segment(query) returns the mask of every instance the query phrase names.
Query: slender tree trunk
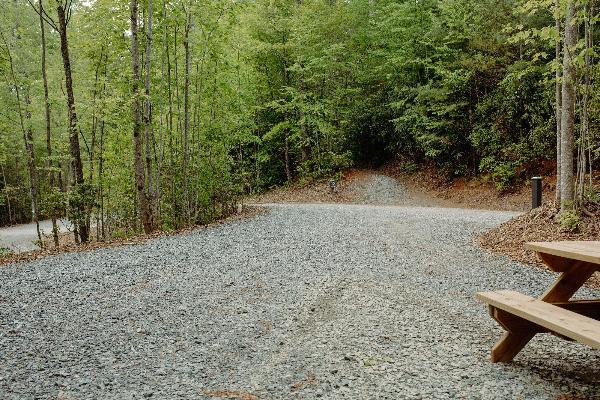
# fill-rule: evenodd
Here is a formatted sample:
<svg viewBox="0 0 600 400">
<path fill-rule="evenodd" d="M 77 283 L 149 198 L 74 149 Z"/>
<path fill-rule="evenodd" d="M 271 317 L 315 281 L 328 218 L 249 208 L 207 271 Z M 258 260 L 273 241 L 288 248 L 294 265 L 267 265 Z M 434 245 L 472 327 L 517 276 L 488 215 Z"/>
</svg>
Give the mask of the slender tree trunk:
<svg viewBox="0 0 600 400">
<path fill-rule="evenodd" d="M 10 198 L 8 191 L 6 191 L 7 182 L 6 180 L 6 176 L 3 164 L 0 164 L 0 168 L 2 173 L 3 183 L 3 187 L 5 191 L 6 195 L 8 212 L 9 222 L 11 225 L 13 220 L 12 215 L 12 210 Z"/>
<path fill-rule="evenodd" d="M 67 17 L 65 8 L 61 2 L 57 2 L 58 27 L 61 45 L 61 52 L 65 77 L 65 84 L 67 95 L 68 114 L 72 177 L 75 185 L 79 186 L 84 183 L 83 167 L 81 157 L 79 143 L 78 122 L 75 107 L 75 102 L 73 90 L 72 70 L 71 66 L 67 33 Z M 89 218 L 87 217 L 82 221 L 78 221 L 76 230 L 82 242 L 87 242 L 89 239 Z M 77 212 L 81 215 L 85 215 L 86 211 L 83 204 L 79 204 Z"/>
<path fill-rule="evenodd" d="M 37 236 L 41 247 L 43 244 L 39 224 L 39 193 L 37 167 L 35 160 L 35 152 L 34 148 L 30 106 L 31 102 L 28 91 L 25 92 L 25 117 L 27 121 L 27 128 L 23 127 L 25 147 L 28 154 L 28 167 L 30 179 L 30 190 L 32 202 L 32 211 L 33 221 L 36 225 Z"/>
<path fill-rule="evenodd" d="M 291 182 L 292 178 L 290 165 L 289 148 L 289 136 L 287 128 L 285 129 L 284 148 L 285 167 L 286 177 L 288 182 Z"/>
<path fill-rule="evenodd" d="M 587 45 L 589 49 L 594 49 L 594 39 L 595 19 L 596 11 L 595 2 L 592 2 L 589 6 L 590 10 L 589 11 L 590 16 L 588 20 L 589 26 L 589 42 Z M 588 159 L 588 172 L 589 170 L 588 179 L 588 183 L 590 188 L 594 188 L 593 168 L 592 145 L 591 141 L 592 141 L 591 135 L 588 135 L 587 139 L 588 143 L 587 153 Z M 594 53 L 589 51 L 589 65 L 592 66 L 594 65 Z M 594 72 L 589 71 L 590 75 Z M 591 79 L 591 75 L 589 78 Z"/>
<path fill-rule="evenodd" d="M 565 20 L 563 70 L 562 95 L 561 138 L 561 209 L 569 206 L 574 199 L 573 170 L 573 155 L 574 139 L 575 117 L 575 81 L 576 77 L 575 72 L 575 67 L 573 62 L 575 47 L 577 40 L 577 27 L 575 21 L 575 7 L 574 0 L 569 0 L 567 7 L 567 12 Z"/>
<path fill-rule="evenodd" d="M 153 15 L 152 0 L 147 0 L 146 48 L 145 75 L 144 123 L 145 139 L 145 150 L 146 172 L 148 177 L 147 186 L 148 207 L 150 208 L 150 215 L 153 220 L 149 222 L 154 228 L 154 217 L 156 211 L 154 207 L 156 201 L 155 197 L 152 161 L 152 144 L 153 140 L 152 119 L 151 84 L 151 67 L 153 30 L 152 32 Z"/>
<path fill-rule="evenodd" d="M 176 172 L 175 169 L 179 164 L 175 160 L 175 155 L 179 156 L 179 154 L 175 154 L 176 148 L 179 148 L 179 141 L 181 138 L 183 129 L 182 128 L 181 108 L 180 89 L 178 43 L 178 36 L 179 26 L 177 21 L 174 28 L 174 55 L 173 53 L 174 61 L 173 69 L 174 67 L 175 93 L 175 105 L 177 117 L 176 122 L 176 135 L 172 136 L 174 144 L 171 151 L 173 156 L 172 158 L 173 174 L 174 178 L 181 170 Z M 182 203 L 184 208 L 185 206 L 183 201 L 179 196 L 183 191 L 178 190 L 180 187 L 179 182 L 172 178 L 172 187 L 173 197 L 172 212 L 176 227 L 178 227 L 182 221 L 181 214 Z"/>
<path fill-rule="evenodd" d="M 103 241 L 106 237 L 105 224 L 105 217 L 104 194 L 104 158 L 103 154 L 104 148 L 104 129 L 105 123 L 103 119 L 100 122 L 100 128 L 99 151 L 100 152 L 99 159 L 98 178 L 99 186 L 100 208 L 100 224 L 101 226 L 100 231 Z M 100 237 L 100 235 L 97 236 Z"/>
<path fill-rule="evenodd" d="M 49 98 L 49 93 L 46 62 L 46 48 L 45 25 L 43 17 L 43 7 L 42 0 L 39 0 L 38 4 L 39 6 L 40 27 L 41 37 L 41 69 L 44 89 L 45 111 L 46 135 L 46 147 L 48 159 L 47 163 L 49 184 L 51 190 L 55 189 L 55 175 L 53 170 L 54 164 L 52 160 L 51 124 L 51 110 Z M 56 248 L 59 248 L 59 241 L 57 219 L 55 215 L 51 215 L 53 239 Z"/>
<path fill-rule="evenodd" d="M 174 33 L 174 65 L 175 91 L 175 95 L 177 114 L 177 137 L 175 138 L 176 142 L 182 134 L 183 130 L 182 126 L 181 109 L 180 84 L 179 66 L 178 43 L 178 35 L 179 27 L 176 22 Z"/>
<path fill-rule="evenodd" d="M 176 229 L 178 226 L 176 205 L 177 203 L 176 194 L 174 153 L 173 134 L 173 102 L 172 79 L 171 75 L 172 69 L 170 54 L 169 38 L 168 31 L 168 16 L 165 2 L 163 1 L 162 5 L 164 34 L 164 52 L 166 60 L 167 83 L 168 101 L 167 129 L 169 153 L 169 168 L 171 176 L 172 176 L 170 188 L 171 192 L 171 202 L 170 206 L 172 223 Z M 160 173 L 159 171 L 158 179 L 160 179 Z M 158 189 L 160 192 L 160 185 L 158 185 Z"/>
<path fill-rule="evenodd" d="M 560 205 L 561 197 L 561 115 L 562 111 L 561 90 L 561 73 L 560 64 L 561 42 L 559 38 L 555 45 L 555 58 L 557 65 L 555 76 L 556 81 L 555 84 L 555 109 L 556 131 L 556 165 L 557 169 L 556 174 L 556 185 L 555 202 Z M 559 9 L 559 1 L 555 0 L 555 12 L 557 13 L 555 21 L 555 26 L 559 36 L 561 32 L 561 26 L 560 19 L 558 15 Z"/>
<path fill-rule="evenodd" d="M 299 117 L 301 130 L 300 140 L 301 140 L 300 146 L 301 154 L 301 163 L 304 164 L 309 158 L 309 142 L 308 131 L 306 123 L 306 119 L 304 111 L 302 108 L 304 104 L 304 99 L 302 99 L 300 103 L 299 113 Z M 300 76 L 300 81 L 299 90 L 302 97 L 304 96 L 305 88 L 304 76 Z M 302 75 L 305 72 L 301 72 Z"/>
<path fill-rule="evenodd" d="M 142 158 L 142 139 L 141 135 L 142 121 L 142 106 L 140 96 L 140 82 L 141 78 L 140 71 L 140 59 L 138 43 L 138 4 L 137 0 L 131 0 L 130 6 L 131 40 L 132 66 L 132 85 L 133 99 L 132 103 L 133 121 L 134 162 L 135 178 L 141 222 L 145 233 L 150 233 L 152 230 L 152 219 L 147 199 L 145 187 L 144 164 Z"/>
<path fill-rule="evenodd" d="M 577 177 L 576 198 L 579 206 L 583 208 L 585 193 L 585 177 L 587 170 L 587 160 L 586 149 L 589 126 L 589 116 L 588 109 L 591 80 L 591 54 L 592 49 L 591 34 L 591 27 L 590 20 L 592 16 L 589 3 L 585 7 L 584 30 L 585 47 L 584 66 L 584 85 L 581 103 L 580 139 L 578 146 L 577 169 Z"/>
<path fill-rule="evenodd" d="M 160 124 L 159 147 L 159 155 L 157 163 L 156 172 L 155 188 L 154 193 L 155 194 L 154 201 L 155 219 L 160 221 L 162 213 L 161 202 L 161 192 L 162 168 L 164 161 L 164 142 L 165 130 L 170 137 L 171 133 L 169 126 L 169 115 L 165 116 L 163 97 L 166 79 L 170 80 L 170 71 L 168 71 L 168 77 L 165 76 L 166 66 L 168 55 L 168 22 L 165 1 L 162 2 L 163 31 L 165 48 L 161 55 L 161 80 L 160 89 L 161 97 L 159 114 L 160 112 Z M 170 70 L 170 65 L 168 67 Z"/>
<path fill-rule="evenodd" d="M 188 225 L 190 222 L 191 211 L 190 208 L 189 185 L 188 169 L 190 156 L 189 151 L 190 109 L 189 100 L 190 72 L 191 56 L 189 42 L 189 37 L 191 26 L 191 13 L 187 13 L 184 40 L 185 64 L 184 89 L 184 118 L 183 141 L 183 168 L 184 190 L 184 200 L 185 204 L 184 208 Z"/>
<path fill-rule="evenodd" d="M 98 128 L 97 105 L 98 98 L 102 99 L 103 89 L 99 87 L 100 69 L 101 69 L 104 56 L 104 47 L 101 47 L 100 56 L 95 68 L 92 101 L 92 117 L 91 140 L 89 148 L 89 167 L 88 176 L 91 183 L 93 181 L 94 171 L 94 163 L 96 155 L 97 132 Z"/>
</svg>

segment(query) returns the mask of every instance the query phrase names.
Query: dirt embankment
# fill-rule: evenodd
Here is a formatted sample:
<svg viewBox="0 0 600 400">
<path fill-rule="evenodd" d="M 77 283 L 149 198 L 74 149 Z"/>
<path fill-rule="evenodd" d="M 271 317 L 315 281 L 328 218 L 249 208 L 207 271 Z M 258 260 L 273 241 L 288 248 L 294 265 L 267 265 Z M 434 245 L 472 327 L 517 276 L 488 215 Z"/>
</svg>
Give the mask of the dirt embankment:
<svg viewBox="0 0 600 400">
<path fill-rule="evenodd" d="M 413 172 L 406 172 L 399 163 L 386 166 L 383 170 L 387 175 L 394 177 L 413 189 L 422 193 L 426 196 L 441 202 L 448 207 L 509 211 L 529 211 L 531 204 L 531 189 L 527 185 L 518 187 L 508 191 L 498 191 L 493 182 L 486 181 L 480 178 L 458 178 L 450 180 L 439 171 L 432 167 L 426 167 Z M 544 184 L 544 191 L 549 193 L 552 189 L 552 179 L 545 179 Z"/>
</svg>

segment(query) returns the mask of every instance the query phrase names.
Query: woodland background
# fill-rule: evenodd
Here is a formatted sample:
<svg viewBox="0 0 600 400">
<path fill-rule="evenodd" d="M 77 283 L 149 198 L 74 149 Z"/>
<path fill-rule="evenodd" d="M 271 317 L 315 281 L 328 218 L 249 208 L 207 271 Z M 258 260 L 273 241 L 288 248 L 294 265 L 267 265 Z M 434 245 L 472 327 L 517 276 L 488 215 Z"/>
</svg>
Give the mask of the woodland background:
<svg viewBox="0 0 600 400">
<path fill-rule="evenodd" d="M 495 183 L 498 190 L 508 190 L 527 181 L 534 173 L 558 174 L 557 202 L 570 212 L 585 212 L 587 202 L 597 201 L 592 170 L 600 155 L 600 92 L 595 79 L 599 71 L 595 58 L 598 13 L 594 1 L 500 0 L 55 0 L 1 0 L 0 9 L 0 225 L 66 217 L 75 223 L 75 236 L 79 241 L 124 236 L 141 231 L 168 230 L 211 221 L 232 211 L 240 197 L 292 181 L 329 179 L 350 166 L 375 166 L 398 160 L 409 171 L 425 164 L 434 166 L 448 177 L 477 176 Z"/>
</svg>

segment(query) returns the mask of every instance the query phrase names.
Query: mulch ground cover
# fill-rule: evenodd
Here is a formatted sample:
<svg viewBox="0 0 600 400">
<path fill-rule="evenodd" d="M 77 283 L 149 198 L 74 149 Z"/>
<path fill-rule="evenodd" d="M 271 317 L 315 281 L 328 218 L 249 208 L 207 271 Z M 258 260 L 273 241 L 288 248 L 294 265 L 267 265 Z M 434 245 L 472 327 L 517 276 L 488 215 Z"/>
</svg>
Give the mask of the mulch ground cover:
<svg viewBox="0 0 600 400">
<path fill-rule="evenodd" d="M 600 204 L 594 203 L 585 204 L 589 214 L 582 214 L 580 221 L 573 231 L 562 226 L 558 208 L 552 203 L 546 203 L 541 207 L 519 216 L 504 223 L 493 229 L 478 236 L 477 240 L 482 247 L 494 253 L 506 255 L 518 261 L 543 268 L 547 268 L 538 258 L 535 253 L 524 248 L 524 243 L 536 241 L 564 241 L 568 240 L 591 241 L 600 241 Z M 597 273 L 590 281 L 590 285 L 600 289 L 600 277 Z"/>
</svg>

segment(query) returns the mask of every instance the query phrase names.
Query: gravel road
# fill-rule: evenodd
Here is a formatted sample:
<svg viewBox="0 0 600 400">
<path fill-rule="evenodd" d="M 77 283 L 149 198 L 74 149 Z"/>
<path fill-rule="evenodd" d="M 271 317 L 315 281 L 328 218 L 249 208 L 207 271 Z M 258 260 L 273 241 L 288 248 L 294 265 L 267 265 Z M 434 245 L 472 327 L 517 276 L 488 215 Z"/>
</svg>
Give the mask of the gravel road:
<svg viewBox="0 0 600 400">
<path fill-rule="evenodd" d="M 350 205 L 274 205 L 258 217 L 132 246 L 61 255 L 29 263 L 0 267 L 0 399 L 190 399 L 194 398 L 273 399 L 556 399 L 561 393 L 600 399 L 600 353 L 547 335 L 537 337 L 511 365 L 490 364 L 487 354 L 502 330 L 488 317 L 486 307 L 474 300 L 475 291 L 499 288 L 511 288 L 535 295 L 553 279 L 550 274 L 483 252 L 472 243 L 473 234 L 511 217 L 509 213 L 455 209 Z"/>
<path fill-rule="evenodd" d="M 391 177 L 379 174 L 372 174 L 363 179 L 359 179 L 354 181 L 349 185 L 348 190 L 354 198 L 354 203 L 376 205 L 391 205 L 414 206 L 438 206 L 442 205 L 440 199 L 433 199 L 421 193 L 409 190 L 405 185 Z"/>
<path fill-rule="evenodd" d="M 25 252 L 39 249 L 39 246 L 35 243 L 38 239 L 36 227 L 35 223 L 30 223 L 0 228 L 0 248 L 7 248 L 15 252 Z M 40 221 L 40 229 L 42 234 L 52 234 L 52 224 L 51 220 Z M 66 232 L 71 229 L 71 225 L 69 221 L 65 220 L 58 220 L 58 226 L 59 232 Z"/>
</svg>

